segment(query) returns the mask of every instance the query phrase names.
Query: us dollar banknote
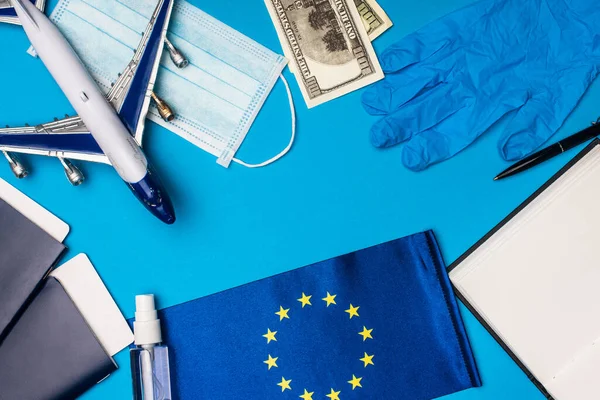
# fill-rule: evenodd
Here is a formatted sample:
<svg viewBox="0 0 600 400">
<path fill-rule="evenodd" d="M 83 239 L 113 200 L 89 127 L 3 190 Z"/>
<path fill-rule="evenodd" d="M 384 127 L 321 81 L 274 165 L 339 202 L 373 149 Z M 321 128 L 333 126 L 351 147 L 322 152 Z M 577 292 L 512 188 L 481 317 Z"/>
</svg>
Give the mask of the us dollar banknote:
<svg viewBox="0 0 600 400">
<path fill-rule="evenodd" d="M 374 0 L 353 0 L 361 17 L 371 41 L 375 39 L 392 26 L 392 22 L 380 5 Z"/>
<path fill-rule="evenodd" d="M 383 78 L 383 73 L 360 15 L 353 0 L 265 0 L 268 9 L 285 54 L 290 61 L 290 67 L 297 80 L 307 105 L 310 108 L 346 94 Z"/>
</svg>

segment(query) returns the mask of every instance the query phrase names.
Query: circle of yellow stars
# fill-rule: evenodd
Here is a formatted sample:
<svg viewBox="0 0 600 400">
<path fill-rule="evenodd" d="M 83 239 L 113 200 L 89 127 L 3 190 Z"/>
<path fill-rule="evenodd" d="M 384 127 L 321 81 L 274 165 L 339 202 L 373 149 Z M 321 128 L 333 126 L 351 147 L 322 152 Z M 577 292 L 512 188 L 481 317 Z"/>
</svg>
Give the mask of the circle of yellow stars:
<svg viewBox="0 0 600 400">
<path fill-rule="evenodd" d="M 307 306 L 312 306 L 311 299 L 313 295 L 306 295 L 303 291 L 301 297 L 297 299 L 303 309 Z M 344 310 L 348 315 L 350 320 L 355 317 L 360 317 L 358 311 L 361 306 L 354 306 L 351 302 L 348 309 Z M 351 386 L 351 390 L 358 388 L 362 388 L 361 382 L 363 378 L 352 374 L 352 379 L 346 382 Z M 337 295 L 326 292 L 326 296 L 320 299 L 326 303 L 326 307 L 333 305 L 337 305 L 336 300 Z M 369 329 L 364 325 L 362 331 L 358 332 L 364 342 L 369 339 L 373 339 L 373 328 Z M 268 354 L 268 359 L 263 362 L 270 371 L 273 368 L 278 368 L 277 362 L 278 358 Z M 281 381 L 277 384 L 281 389 L 281 391 L 292 390 L 291 383 L 293 379 L 286 379 L 282 376 Z M 285 319 L 289 319 L 290 308 L 287 309 L 280 305 L 279 311 L 275 312 L 281 322 Z M 369 355 L 366 351 L 363 357 L 359 359 L 363 364 L 364 369 L 373 364 L 374 354 Z M 266 334 L 262 335 L 267 340 L 267 344 L 277 340 L 276 335 L 278 331 L 271 331 L 269 327 Z M 331 388 L 330 393 L 325 395 L 330 400 L 341 400 L 340 396 L 342 391 Z M 304 387 L 303 392 L 299 397 L 304 400 L 313 400 L 314 392 L 310 392 Z"/>
</svg>

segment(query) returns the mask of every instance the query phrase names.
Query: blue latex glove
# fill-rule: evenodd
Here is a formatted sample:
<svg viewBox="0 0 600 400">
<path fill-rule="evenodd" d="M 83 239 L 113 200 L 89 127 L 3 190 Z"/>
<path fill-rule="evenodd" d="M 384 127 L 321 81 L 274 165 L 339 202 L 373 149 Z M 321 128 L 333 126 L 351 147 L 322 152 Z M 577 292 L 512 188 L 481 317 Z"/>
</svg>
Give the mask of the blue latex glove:
<svg viewBox="0 0 600 400">
<path fill-rule="evenodd" d="M 386 77 L 365 92 L 362 99 L 364 107 L 371 114 L 386 115 L 371 128 L 371 140 L 374 146 L 387 147 L 406 141 L 402 154 L 402 161 L 409 168 L 416 171 L 424 169 L 431 164 L 447 159 L 465 148 L 505 115 L 509 114 L 510 121 L 498 144 L 502 157 L 507 160 L 519 159 L 532 152 L 558 130 L 598 73 L 600 65 L 600 3 L 596 0 L 483 0 L 440 19 L 403 39 L 383 52 L 380 58 Z"/>
</svg>

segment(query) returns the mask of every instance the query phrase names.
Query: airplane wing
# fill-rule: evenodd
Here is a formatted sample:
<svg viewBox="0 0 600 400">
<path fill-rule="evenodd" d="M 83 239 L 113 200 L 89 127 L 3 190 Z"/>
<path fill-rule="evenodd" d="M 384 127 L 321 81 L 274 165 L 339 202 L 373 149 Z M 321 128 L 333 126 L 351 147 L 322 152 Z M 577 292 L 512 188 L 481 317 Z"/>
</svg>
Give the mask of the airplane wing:
<svg viewBox="0 0 600 400">
<path fill-rule="evenodd" d="M 110 164 L 108 160 L 79 116 L 68 117 L 35 126 L 26 126 L 13 128 L 7 127 L 0 130 L 0 150 L 12 153 L 34 154 Z"/>
<path fill-rule="evenodd" d="M 160 0 L 164 3 L 155 10 L 132 59 L 118 78 L 107 95 L 107 99 L 113 104 L 129 131 L 141 146 L 145 120 L 150 103 L 163 49 L 165 44 L 166 34 L 174 0 Z"/>
<path fill-rule="evenodd" d="M 160 0 L 144 33 L 131 61 L 120 75 L 107 95 L 107 97 L 134 138 L 141 144 L 145 121 L 165 40 L 168 25 L 173 5 L 173 0 Z M 34 154 L 111 164 L 104 154 L 79 116 L 68 117 L 35 126 L 9 127 L 0 129 L 0 152 Z"/>
<path fill-rule="evenodd" d="M 8 23 L 12 24 L 21 25 L 14 9 L 10 3 L 10 0 L 0 0 L 0 23 Z M 43 11 L 45 6 L 45 0 L 31 0 L 32 3 L 36 5 L 39 10 Z"/>
</svg>

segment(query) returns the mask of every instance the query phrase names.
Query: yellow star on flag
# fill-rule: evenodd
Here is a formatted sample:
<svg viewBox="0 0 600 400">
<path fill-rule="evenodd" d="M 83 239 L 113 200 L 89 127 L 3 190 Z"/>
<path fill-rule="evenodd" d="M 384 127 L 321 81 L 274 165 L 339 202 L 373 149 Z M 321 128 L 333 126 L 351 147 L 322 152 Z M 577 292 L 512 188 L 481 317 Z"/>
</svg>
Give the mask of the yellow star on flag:
<svg viewBox="0 0 600 400">
<path fill-rule="evenodd" d="M 281 306 L 280 305 L 280 309 L 278 312 L 274 313 L 279 316 L 281 322 L 284 318 L 288 318 L 289 319 L 288 313 L 289 309 L 285 309 Z"/>
<path fill-rule="evenodd" d="M 284 392 L 286 389 L 291 390 L 290 384 L 292 380 L 285 380 L 284 376 L 283 378 L 282 376 L 282 380 L 280 383 L 276 384 L 282 388 L 282 392 Z"/>
<path fill-rule="evenodd" d="M 304 394 L 298 396 L 304 400 L 313 400 L 312 398 L 312 394 L 313 396 L 314 392 L 308 392 L 305 388 L 304 390 Z"/>
<path fill-rule="evenodd" d="M 310 297 L 311 299 L 312 295 L 307 296 L 303 291 L 301 299 L 297 299 L 297 300 L 302 303 L 302 307 L 303 309 L 305 305 L 312 305 L 310 301 Z"/>
<path fill-rule="evenodd" d="M 355 307 L 351 304 L 350 303 L 350 307 L 348 310 L 344 310 L 349 314 L 350 319 L 355 316 L 358 317 L 359 317 L 358 310 L 360 308 L 359 306 Z"/>
<path fill-rule="evenodd" d="M 363 378 L 357 378 L 353 373 L 352 378 L 353 379 L 347 382 L 352 385 L 352 390 L 353 390 L 357 387 L 362 387 L 360 383 L 362 379 Z"/>
<path fill-rule="evenodd" d="M 328 292 L 327 291 L 327 295 L 325 298 L 321 299 L 327 303 L 327 307 L 332 304 L 336 304 L 335 299 L 335 297 L 338 295 L 332 295 Z"/>
<path fill-rule="evenodd" d="M 331 388 L 331 393 L 326 395 L 326 397 L 328 397 L 332 400 L 340 400 L 339 395 L 342 392 L 340 391 L 335 392 L 333 388 Z"/>
<path fill-rule="evenodd" d="M 269 328 L 267 334 L 261 335 L 267 339 L 267 343 L 269 343 L 272 341 L 277 341 L 276 337 L 275 336 L 277 332 L 278 331 L 270 331 L 270 329 Z"/>
<path fill-rule="evenodd" d="M 359 335 L 363 336 L 363 341 L 366 341 L 368 338 L 373 339 L 371 332 L 374 330 L 372 329 L 367 329 L 364 325 L 363 327 L 363 331 L 358 333 Z"/>
<path fill-rule="evenodd" d="M 364 356 L 364 357 L 359 360 L 362 361 L 363 361 L 365 369 L 368 365 L 374 365 L 373 361 L 372 360 L 374 356 L 375 355 L 368 355 L 365 351 Z"/>
<path fill-rule="evenodd" d="M 268 365 L 268 370 L 269 370 L 273 367 L 278 367 L 276 363 L 276 362 L 278 359 L 278 357 L 273 358 L 269 353 L 268 358 L 269 359 L 263 362 Z"/>
</svg>

